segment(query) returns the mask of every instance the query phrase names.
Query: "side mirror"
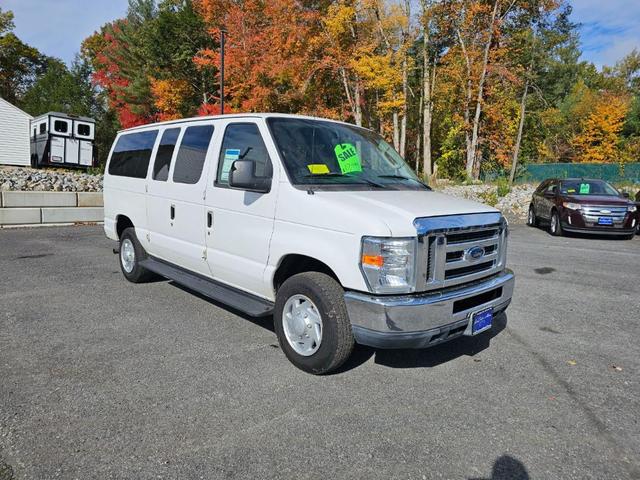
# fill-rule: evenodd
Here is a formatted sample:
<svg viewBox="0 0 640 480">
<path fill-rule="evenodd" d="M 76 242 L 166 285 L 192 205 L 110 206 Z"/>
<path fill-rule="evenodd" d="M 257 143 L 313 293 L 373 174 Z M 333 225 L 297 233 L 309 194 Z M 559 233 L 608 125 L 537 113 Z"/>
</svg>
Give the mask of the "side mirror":
<svg viewBox="0 0 640 480">
<path fill-rule="evenodd" d="M 629 199 L 630 198 L 630 194 L 628 192 L 624 191 L 623 193 L 622 191 L 622 196 L 625 198 Z"/>
<path fill-rule="evenodd" d="M 229 185 L 231 188 L 262 193 L 269 193 L 271 186 L 271 175 L 265 176 L 257 176 L 256 171 L 257 163 L 250 160 L 236 160 L 233 163 L 229 173 Z"/>
</svg>

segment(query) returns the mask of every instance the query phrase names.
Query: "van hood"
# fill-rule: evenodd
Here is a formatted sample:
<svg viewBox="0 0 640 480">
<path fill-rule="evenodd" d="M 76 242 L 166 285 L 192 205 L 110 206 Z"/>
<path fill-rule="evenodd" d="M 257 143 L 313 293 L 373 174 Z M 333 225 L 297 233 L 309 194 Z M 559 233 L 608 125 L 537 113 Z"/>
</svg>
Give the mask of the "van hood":
<svg viewBox="0 0 640 480">
<path fill-rule="evenodd" d="M 319 217 L 328 217 L 333 229 L 342 223 L 338 229 L 352 233 L 360 233 L 370 235 L 415 236 L 416 232 L 413 222 L 416 218 L 492 212 L 499 212 L 496 209 L 480 203 L 431 191 L 402 190 L 396 191 L 366 190 L 368 191 L 314 191 L 312 203 L 316 203 L 314 210 L 325 213 Z M 386 225 L 388 232 L 380 232 L 382 224 Z"/>
</svg>

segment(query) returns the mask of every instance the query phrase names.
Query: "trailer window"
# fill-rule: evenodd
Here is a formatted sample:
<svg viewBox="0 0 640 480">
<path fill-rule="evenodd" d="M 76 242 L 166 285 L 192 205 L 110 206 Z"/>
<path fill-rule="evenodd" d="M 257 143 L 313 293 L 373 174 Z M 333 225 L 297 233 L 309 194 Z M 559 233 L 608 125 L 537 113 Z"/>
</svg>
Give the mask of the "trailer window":
<svg viewBox="0 0 640 480">
<path fill-rule="evenodd" d="M 147 172 L 152 151 L 158 133 L 157 129 L 143 132 L 122 135 L 118 139 L 109 164 L 109 175 L 130 177 L 135 178 L 146 178 Z"/>
<path fill-rule="evenodd" d="M 68 126 L 67 122 L 59 120 L 55 120 L 57 121 L 54 121 L 54 131 L 60 133 L 67 133 L 68 131 Z"/>
<path fill-rule="evenodd" d="M 201 125 L 187 128 L 183 137 L 178 152 L 173 177 L 174 183 L 197 184 L 201 176 L 207 151 L 211 140 L 214 128 L 213 125 Z"/>
<path fill-rule="evenodd" d="M 77 127 L 78 133 L 79 135 L 86 136 L 90 136 L 90 134 L 91 130 L 89 125 L 87 124 L 78 124 L 78 129 Z"/>
<path fill-rule="evenodd" d="M 166 129 L 162 136 L 160 144 L 158 148 L 154 164 L 152 179 L 159 181 L 167 181 L 171 161 L 177 140 L 180 132 L 180 128 Z"/>
<path fill-rule="evenodd" d="M 46 123 L 41 123 L 39 126 L 39 132 L 40 134 L 44 134 L 46 131 Z"/>
</svg>

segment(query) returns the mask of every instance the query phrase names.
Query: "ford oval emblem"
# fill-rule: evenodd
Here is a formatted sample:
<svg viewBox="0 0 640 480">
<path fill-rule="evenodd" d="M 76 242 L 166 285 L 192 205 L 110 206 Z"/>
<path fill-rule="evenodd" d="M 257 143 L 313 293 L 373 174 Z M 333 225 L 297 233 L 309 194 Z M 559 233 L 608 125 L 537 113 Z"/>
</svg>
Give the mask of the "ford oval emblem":
<svg viewBox="0 0 640 480">
<path fill-rule="evenodd" d="M 485 252 L 484 248 L 483 248 L 479 246 L 475 246 L 470 248 L 469 248 L 466 253 L 467 258 L 475 260 L 479 259 L 484 256 Z"/>
</svg>

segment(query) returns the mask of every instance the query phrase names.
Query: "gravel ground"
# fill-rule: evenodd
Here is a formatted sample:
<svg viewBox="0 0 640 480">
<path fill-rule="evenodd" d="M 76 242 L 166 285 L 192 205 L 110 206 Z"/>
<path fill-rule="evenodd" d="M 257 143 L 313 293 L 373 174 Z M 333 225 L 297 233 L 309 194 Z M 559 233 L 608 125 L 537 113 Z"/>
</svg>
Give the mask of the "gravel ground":
<svg viewBox="0 0 640 480">
<path fill-rule="evenodd" d="M 324 377 L 309 376 L 291 366 L 278 348 L 270 319 L 248 319 L 165 281 L 136 286 L 125 282 L 100 227 L 77 227 L 0 230 L 0 478 L 33 479 L 363 478 L 524 480 L 529 479 L 640 479 L 640 384 L 638 272 L 640 268 L 640 236 L 631 241 L 551 237 L 544 231 L 515 225 L 510 241 L 510 265 L 518 276 L 513 304 L 488 333 L 420 351 L 376 351 L 361 348 L 340 373 Z"/>
<path fill-rule="evenodd" d="M 0 167 L 0 190 L 9 191 L 36 191 L 93 192 L 102 191 L 102 175 L 94 175 L 61 169 L 35 169 L 23 167 L 6 167 Z"/>
</svg>

